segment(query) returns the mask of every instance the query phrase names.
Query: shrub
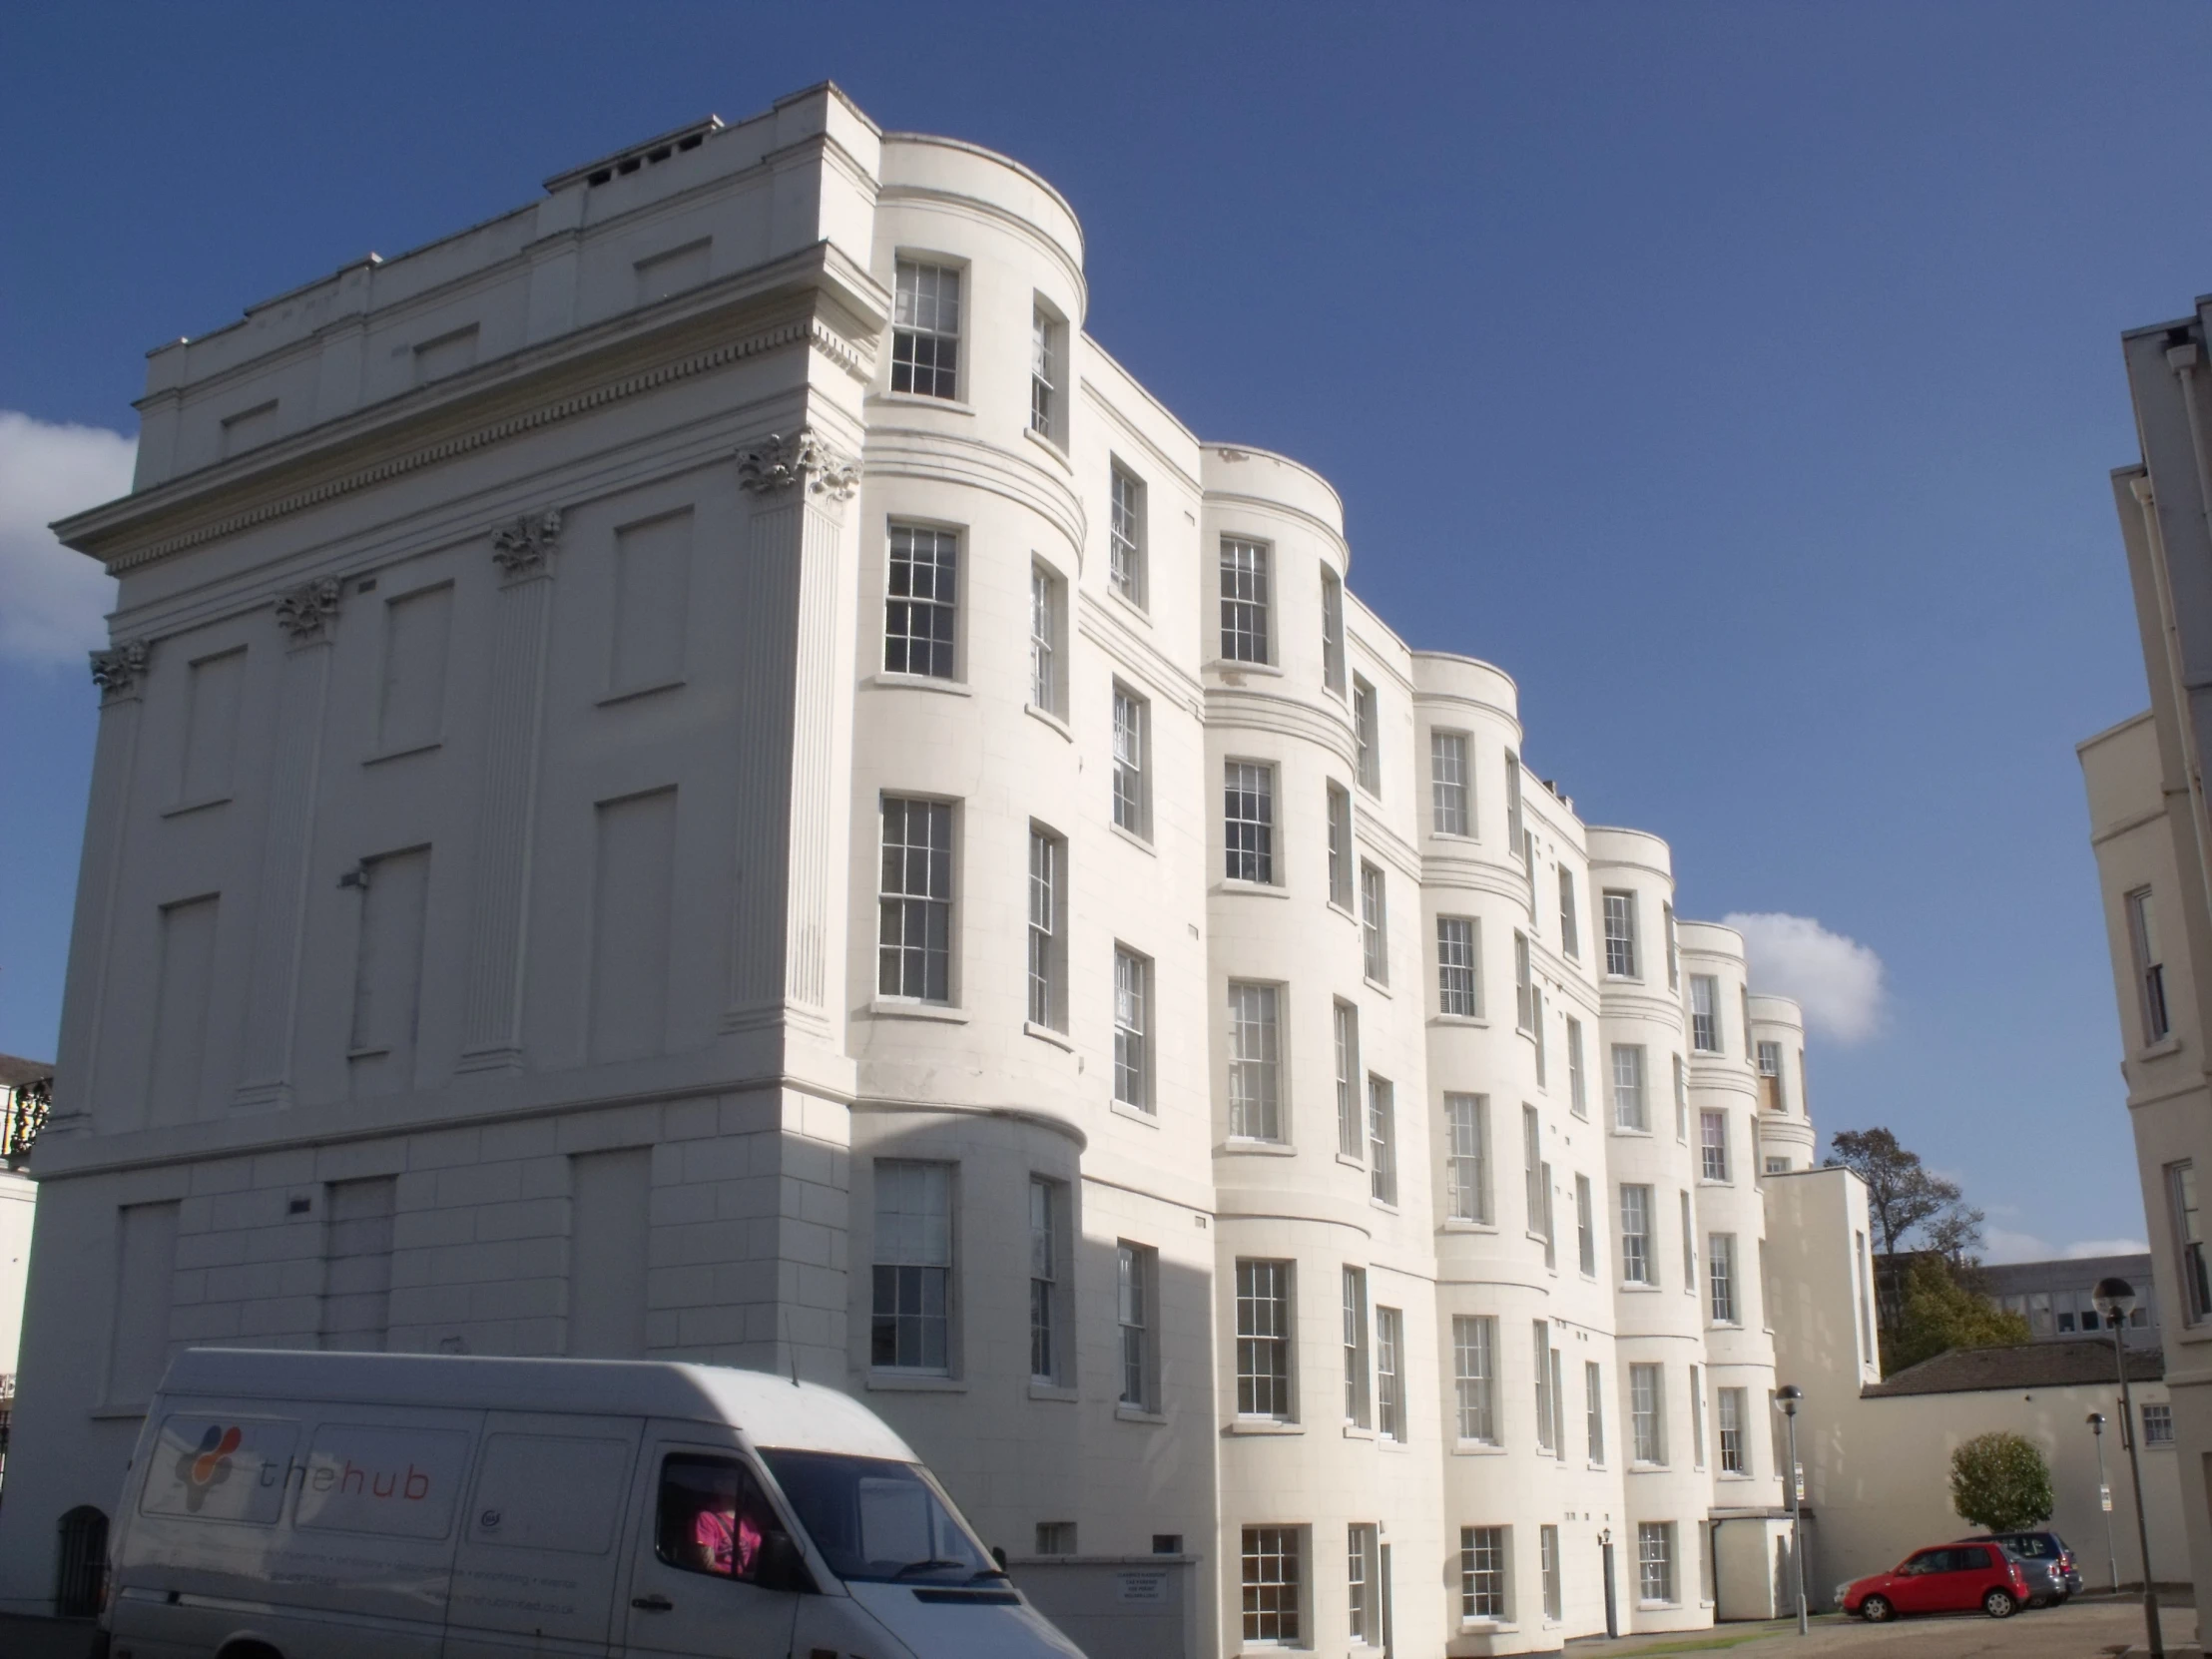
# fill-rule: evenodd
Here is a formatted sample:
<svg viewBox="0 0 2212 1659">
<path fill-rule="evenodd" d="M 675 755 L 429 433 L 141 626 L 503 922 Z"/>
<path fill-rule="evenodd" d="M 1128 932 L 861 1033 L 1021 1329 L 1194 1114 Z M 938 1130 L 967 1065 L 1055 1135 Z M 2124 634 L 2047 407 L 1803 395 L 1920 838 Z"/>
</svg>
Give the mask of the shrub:
<svg viewBox="0 0 2212 1659">
<path fill-rule="evenodd" d="M 2055 1503 L 2049 1467 L 2035 1443 L 2010 1431 L 1992 1431 L 1970 1438 L 1955 1449 L 1951 1458 L 1950 1486 L 1953 1508 L 1962 1518 L 1991 1532 L 2005 1532 L 2035 1525 L 2049 1518 Z"/>
</svg>

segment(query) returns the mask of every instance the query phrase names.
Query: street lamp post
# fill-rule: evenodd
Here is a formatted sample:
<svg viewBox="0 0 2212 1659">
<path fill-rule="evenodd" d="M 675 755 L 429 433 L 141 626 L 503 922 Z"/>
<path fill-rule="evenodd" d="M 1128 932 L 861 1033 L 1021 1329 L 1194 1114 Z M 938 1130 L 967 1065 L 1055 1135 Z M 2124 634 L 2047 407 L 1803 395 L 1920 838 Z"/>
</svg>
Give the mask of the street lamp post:
<svg viewBox="0 0 2212 1659">
<path fill-rule="evenodd" d="M 2105 1529 L 2107 1533 L 2108 1559 L 2112 1591 L 2116 1595 L 2118 1586 L 2116 1547 L 2113 1536 L 2109 1490 L 2102 1451 L 2101 1438 L 2106 1419 L 2102 1413 L 2092 1410 L 2087 1415 L 2086 1422 L 2091 1427 L 2095 1440 L 2099 1484 L 2100 1506 L 2103 1512 Z"/>
<path fill-rule="evenodd" d="M 2126 1371 L 2123 1330 L 2126 1318 L 2137 1298 L 2127 1281 L 2114 1277 L 2100 1280 L 2092 1292 L 2092 1300 L 2112 1334 L 2119 1387 L 2124 1442 L 2128 1452 L 2143 1576 L 2143 1602 L 2150 1659 L 2165 1659 L 2156 1594 L 2152 1575 L 2131 1390 Z"/>
<path fill-rule="evenodd" d="M 1809 1632 L 1808 1604 L 1806 1586 L 1805 1542 L 1802 1519 L 1802 1493 L 1796 1435 L 1796 1416 L 1804 1391 L 1796 1385 L 1787 1385 L 1777 1390 L 1775 1405 L 1784 1412 L 1788 1426 L 1789 1466 L 1787 1472 L 1793 1522 L 1793 1541 L 1792 1550 L 1795 1566 L 1798 1629 L 1801 1636 Z"/>
</svg>

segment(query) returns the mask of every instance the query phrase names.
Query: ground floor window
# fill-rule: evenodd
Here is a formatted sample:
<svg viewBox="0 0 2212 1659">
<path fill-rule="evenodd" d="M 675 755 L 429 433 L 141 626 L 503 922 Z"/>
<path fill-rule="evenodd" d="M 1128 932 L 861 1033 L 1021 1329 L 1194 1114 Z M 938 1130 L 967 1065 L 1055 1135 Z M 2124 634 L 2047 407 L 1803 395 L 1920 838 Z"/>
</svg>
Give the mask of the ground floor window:
<svg viewBox="0 0 2212 1659">
<path fill-rule="evenodd" d="M 1674 1579 L 1675 1527 L 1673 1522 L 1642 1522 L 1638 1528 L 1639 1593 L 1644 1602 L 1670 1603 L 1675 1600 Z"/>
<path fill-rule="evenodd" d="M 1493 1526 L 1462 1526 L 1460 1537 L 1461 1619 L 1507 1619 L 1507 1544 L 1508 1528 Z"/>
<path fill-rule="evenodd" d="M 1371 1523 L 1354 1523 L 1348 1527 L 1348 1595 L 1350 1640 L 1356 1645 L 1381 1647 L 1382 1634 L 1380 1607 L 1379 1534 L 1377 1526 Z"/>
<path fill-rule="evenodd" d="M 1242 1530 L 1242 1580 L 1243 1636 L 1246 1641 L 1298 1645 L 1301 1640 L 1301 1529 L 1288 1526 L 1255 1526 Z"/>
</svg>

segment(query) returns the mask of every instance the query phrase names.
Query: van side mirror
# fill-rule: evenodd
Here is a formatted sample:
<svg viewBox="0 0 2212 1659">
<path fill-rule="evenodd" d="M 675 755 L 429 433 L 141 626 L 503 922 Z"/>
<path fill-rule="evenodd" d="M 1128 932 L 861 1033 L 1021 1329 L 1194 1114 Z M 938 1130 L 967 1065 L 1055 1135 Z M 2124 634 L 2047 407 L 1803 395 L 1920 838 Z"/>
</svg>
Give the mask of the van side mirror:
<svg viewBox="0 0 2212 1659">
<path fill-rule="evenodd" d="M 763 1589 L 808 1594 L 820 1593 L 802 1551 L 788 1532 L 775 1528 L 763 1537 L 754 1581 Z"/>
</svg>

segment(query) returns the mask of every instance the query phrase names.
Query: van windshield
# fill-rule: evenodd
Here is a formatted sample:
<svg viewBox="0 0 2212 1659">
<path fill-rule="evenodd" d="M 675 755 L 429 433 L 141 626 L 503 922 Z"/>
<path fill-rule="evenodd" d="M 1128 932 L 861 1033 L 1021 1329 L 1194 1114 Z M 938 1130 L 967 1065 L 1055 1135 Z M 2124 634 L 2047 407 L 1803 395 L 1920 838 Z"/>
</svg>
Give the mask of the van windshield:
<svg viewBox="0 0 2212 1659">
<path fill-rule="evenodd" d="M 924 1469 L 898 1461 L 793 1449 L 765 1449 L 760 1453 L 795 1509 L 799 1519 L 832 1571 L 846 1581 L 964 1582 L 999 1571 Z"/>
</svg>

